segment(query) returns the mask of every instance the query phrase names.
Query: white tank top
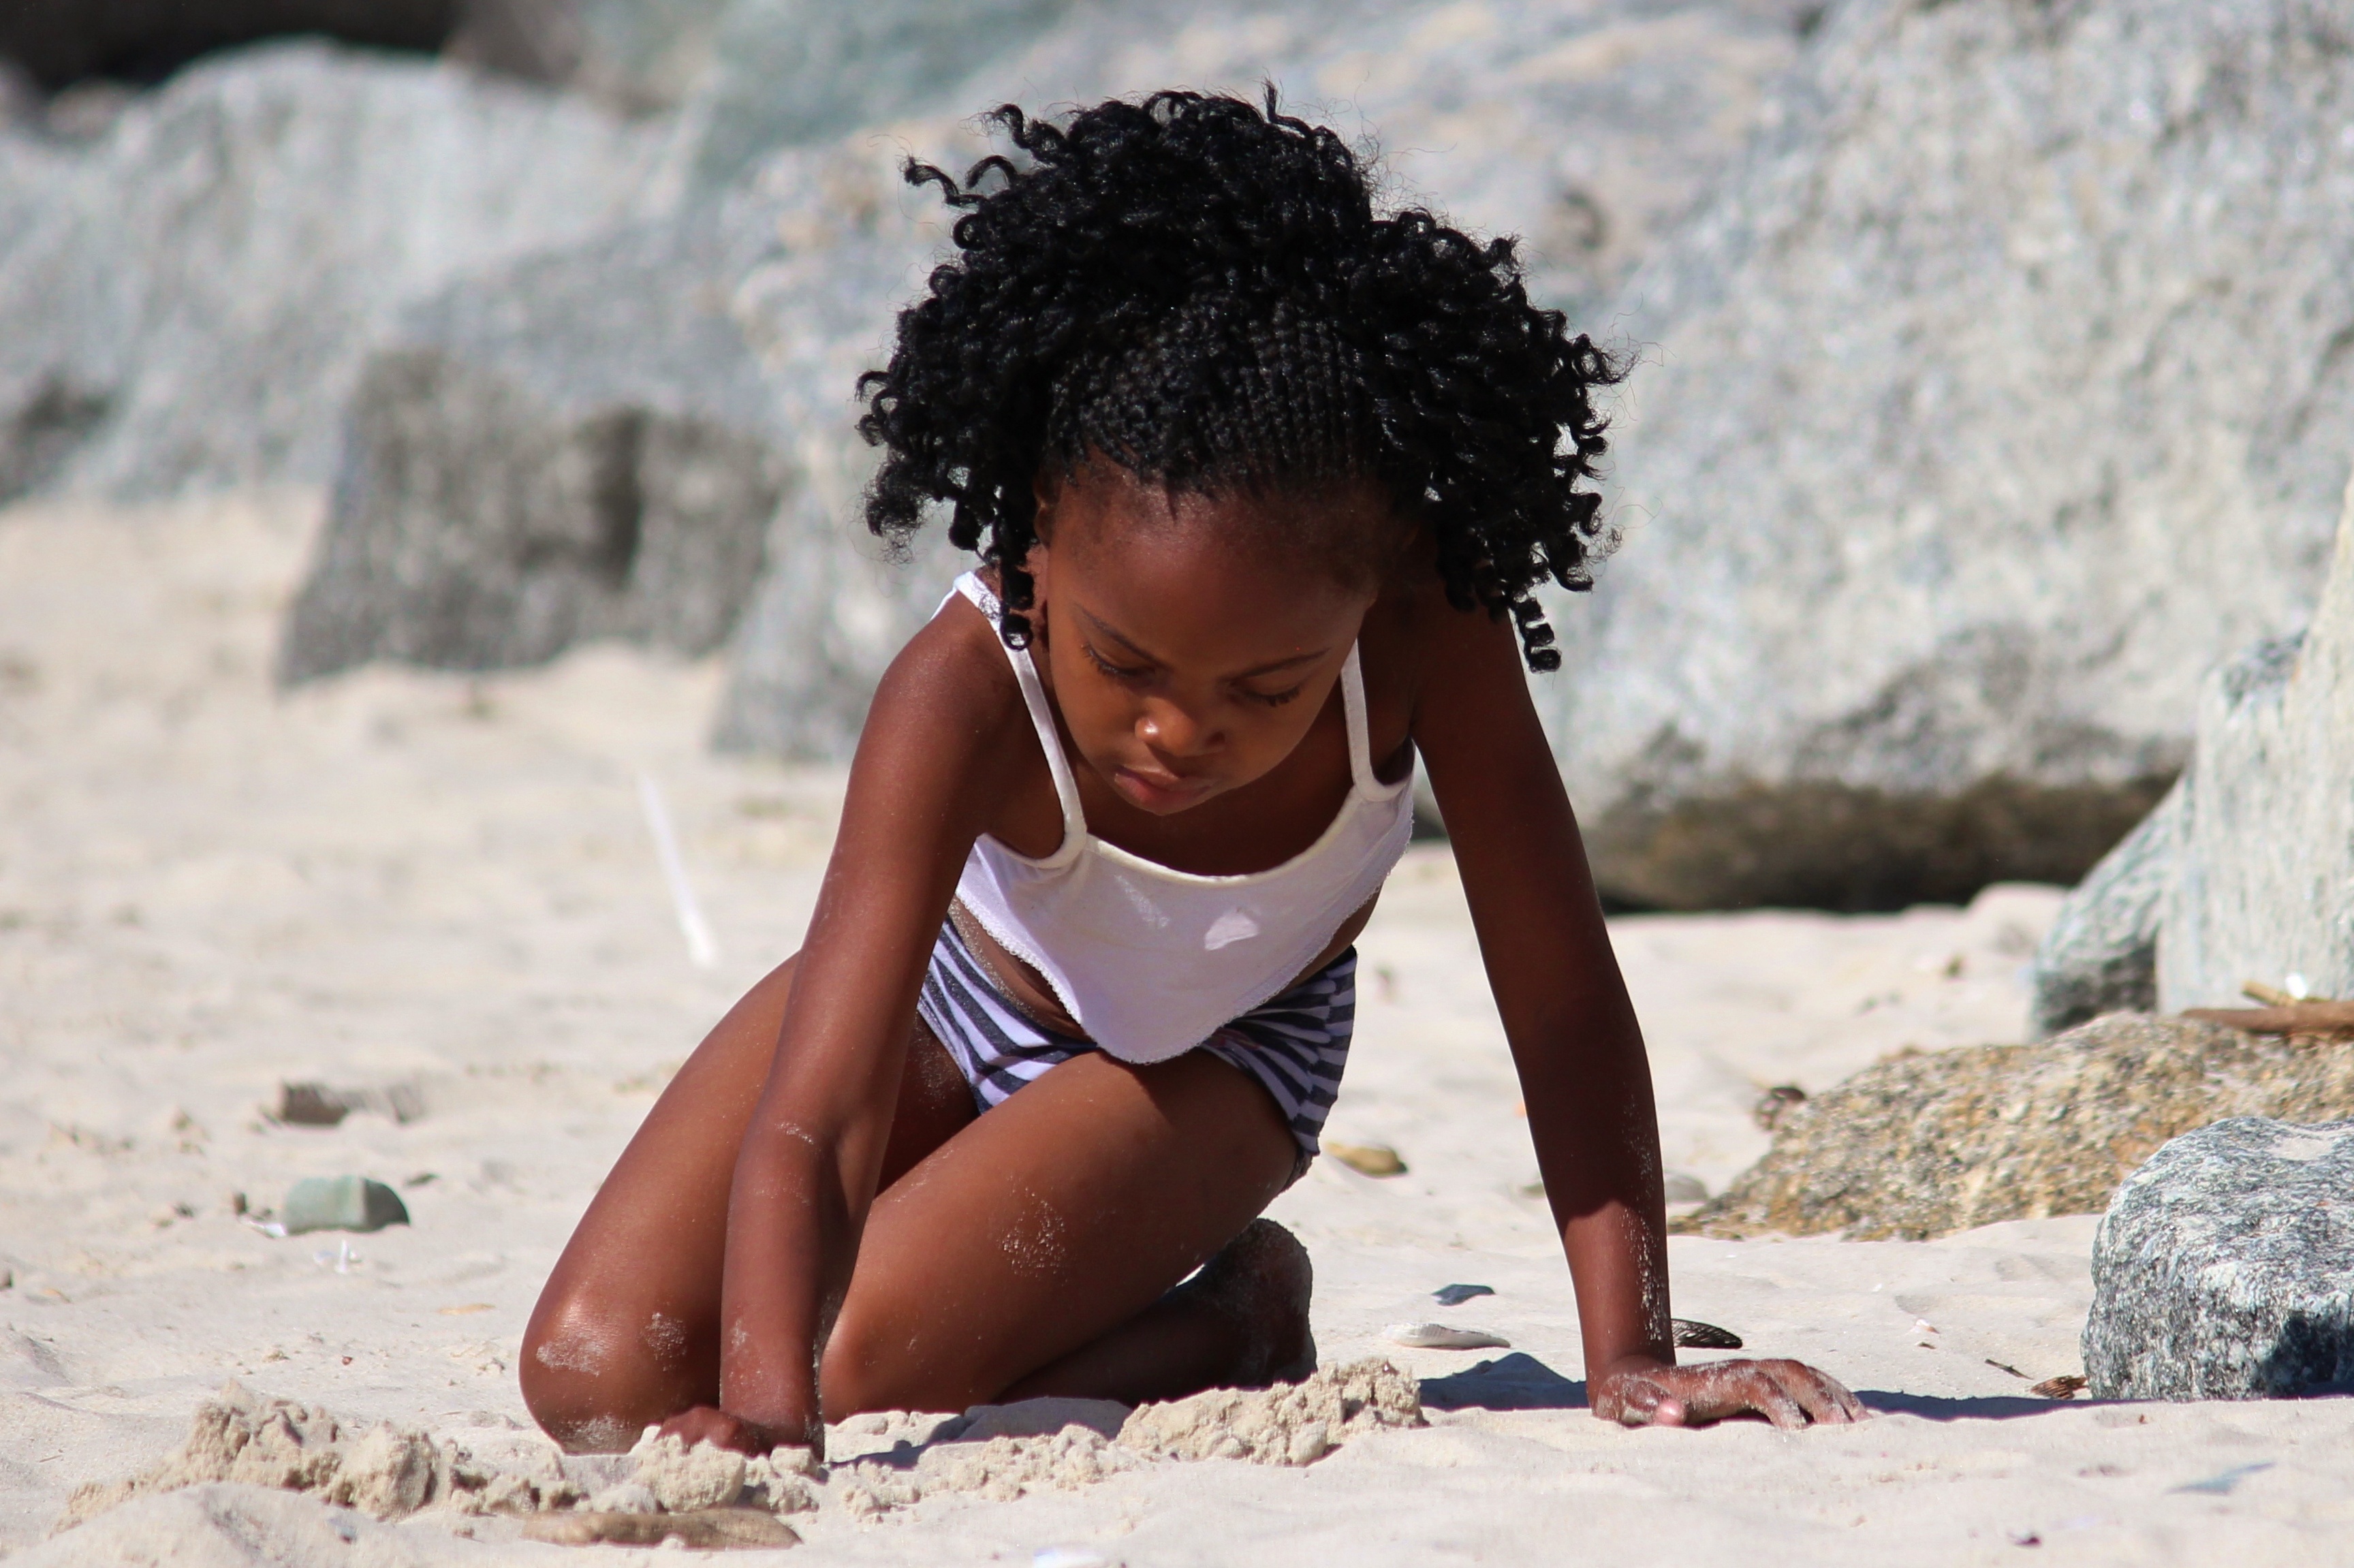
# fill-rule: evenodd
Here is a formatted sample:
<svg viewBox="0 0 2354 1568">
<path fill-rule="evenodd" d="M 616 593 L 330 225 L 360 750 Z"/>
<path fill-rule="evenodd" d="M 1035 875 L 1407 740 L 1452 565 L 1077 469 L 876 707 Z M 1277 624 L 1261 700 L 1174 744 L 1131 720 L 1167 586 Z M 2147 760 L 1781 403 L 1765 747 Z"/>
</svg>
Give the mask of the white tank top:
<svg viewBox="0 0 2354 1568">
<path fill-rule="evenodd" d="M 1203 875 L 1164 867 L 1090 834 L 1052 711 L 1028 651 L 1006 649 L 1053 777 L 1064 820 L 1064 841 L 1046 859 L 1027 858 L 985 833 L 973 843 L 959 883 L 957 899 L 1002 947 L 1037 970 L 1088 1039 L 1113 1057 L 1139 1065 L 1175 1057 L 1286 989 L 1323 951 L 1344 921 L 1375 895 L 1407 847 L 1412 823 L 1411 778 L 1384 786 L 1372 768 L 1359 652 L 1352 645 L 1341 677 L 1353 785 L 1331 823 L 1310 848 L 1273 869 L 1242 875 Z M 955 587 L 995 624 L 999 602 L 974 574 L 965 573 Z"/>
</svg>

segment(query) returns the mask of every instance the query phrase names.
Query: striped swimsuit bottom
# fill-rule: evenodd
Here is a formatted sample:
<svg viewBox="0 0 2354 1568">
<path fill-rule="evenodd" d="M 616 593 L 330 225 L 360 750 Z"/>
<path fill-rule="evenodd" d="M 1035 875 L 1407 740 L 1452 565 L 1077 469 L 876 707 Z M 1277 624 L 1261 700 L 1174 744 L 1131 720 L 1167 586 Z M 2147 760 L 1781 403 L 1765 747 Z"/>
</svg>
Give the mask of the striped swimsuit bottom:
<svg viewBox="0 0 2354 1568">
<path fill-rule="evenodd" d="M 1320 1152 L 1319 1138 L 1340 1086 L 1354 1023 L 1356 957 L 1353 946 L 1308 979 L 1222 1027 L 1197 1047 L 1245 1072 L 1269 1093 L 1288 1126 L 1299 1150 L 1292 1178 L 1296 1181 Z M 1091 1042 L 1044 1029 L 1004 995 L 991 969 L 974 954 L 952 920 L 942 923 L 918 1000 L 918 1015 L 961 1070 L 981 1111 L 986 1112 L 1062 1061 L 1099 1049 Z"/>
</svg>

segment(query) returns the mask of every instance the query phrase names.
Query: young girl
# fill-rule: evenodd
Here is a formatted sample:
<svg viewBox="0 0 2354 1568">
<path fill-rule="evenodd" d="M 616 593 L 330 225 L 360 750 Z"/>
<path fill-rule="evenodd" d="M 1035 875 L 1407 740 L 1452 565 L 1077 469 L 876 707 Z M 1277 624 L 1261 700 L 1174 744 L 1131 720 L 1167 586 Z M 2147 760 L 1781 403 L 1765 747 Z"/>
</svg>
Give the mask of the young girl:
<svg viewBox="0 0 2354 1568">
<path fill-rule="evenodd" d="M 522 1388 L 539 1423 L 574 1450 L 626 1448 L 646 1424 L 750 1451 L 822 1442 L 822 1422 L 869 1409 L 942 1410 L 1048 1393 L 1139 1401 L 1301 1376 L 1314 1366 L 1306 1254 L 1259 1212 L 1313 1160 L 1351 1041 L 1356 938 L 1407 841 L 1417 757 L 1447 821 L 1576 1290 L 1592 1409 L 1606 1420 L 1680 1424 L 1756 1411 L 1782 1426 L 1859 1417 L 1847 1391 L 1796 1361 L 1674 1364 L 1655 1116 L 1646 1061 L 1561 780 L 1521 672 L 1558 667 L 1534 585 L 1588 586 L 1598 502 L 1577 488 L 1606 447 L 1588 389 L 1616 374 L 1603 355 L 1527 300 L 1509 242 L 1479 245 L 1419 209 L 1376 217 L 1367 174 L 1333 132 L 1230 99 L 1174 92 L 1087 109 L 1058 127 L 999 111 L 1024 162 L 989 158 L 964 181 L 911 165 L 959 208 L 955 255 L 901 318 L 890 367 L 865 378 L 864 435 L 884 449 L 868 521 L 902 541 L 944 503 L 951 539 L 981 558 L 891 666 L 871 707 L 807 944 L 733 1008 L 675 1076 L 595 1198 L 542 1295 L 526 1333 Z"/>
</svg>

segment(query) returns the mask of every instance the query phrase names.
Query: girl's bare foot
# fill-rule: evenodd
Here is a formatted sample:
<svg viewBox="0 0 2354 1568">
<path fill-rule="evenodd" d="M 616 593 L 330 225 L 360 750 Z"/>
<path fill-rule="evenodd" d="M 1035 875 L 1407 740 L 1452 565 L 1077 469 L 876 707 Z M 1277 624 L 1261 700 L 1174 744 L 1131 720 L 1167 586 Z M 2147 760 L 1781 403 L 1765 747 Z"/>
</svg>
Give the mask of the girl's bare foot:
<svg viewBox="0 0 2354 1568">
<path fill-rule="evenodd" d="M 1242 1340 L 1232 1374 L 1220 1382 L 1246 1388 L 1303 1380 L 1316 1370 L 1316 1351 L 1310 1322 L 1312 1266 L 1305 1247 L 1281 1224 L 1264 1217 L 1256 1220 L 1172 1295 L 1179 1299 L 1188 1298 L 1231 1324 Z"/>
</svg>

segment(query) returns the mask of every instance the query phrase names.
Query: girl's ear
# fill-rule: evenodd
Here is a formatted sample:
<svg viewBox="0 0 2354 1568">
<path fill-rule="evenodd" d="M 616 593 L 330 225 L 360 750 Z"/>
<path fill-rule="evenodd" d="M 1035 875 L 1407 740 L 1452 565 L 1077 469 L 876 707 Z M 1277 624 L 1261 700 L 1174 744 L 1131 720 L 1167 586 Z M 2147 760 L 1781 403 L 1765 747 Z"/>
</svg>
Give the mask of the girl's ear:
<svg viewBox="0 0 2354 1568">
<path fill-rule="evenodd" d="M 1055 464 L 1041 464 L 1034 480 L 1034 528 L 1041 542 L 1050 544 L 1055 514 L 1065 488 L 1065 477 Z"/>
<path fill-rule="evenodd" d="M 1034 511 L 1033 527 L 1035 537 L 1022 566 L 1032 577 L 1043 621 L 1043 602 L 1059 503 L 1065 493 L 1065 476 L 1055 464 L 1042 465 L 1034 482 Z"/>
</svg>

